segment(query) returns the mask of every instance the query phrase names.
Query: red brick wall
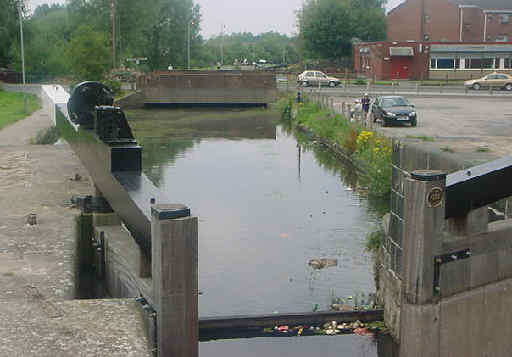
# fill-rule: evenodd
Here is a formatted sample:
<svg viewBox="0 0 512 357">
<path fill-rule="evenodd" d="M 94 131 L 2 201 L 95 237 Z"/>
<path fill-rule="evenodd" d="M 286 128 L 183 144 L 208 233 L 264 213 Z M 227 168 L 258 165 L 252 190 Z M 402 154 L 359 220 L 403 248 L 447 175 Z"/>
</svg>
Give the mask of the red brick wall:
<svg viewBox="0 0 512 357">
<path fill-rule="evenodd" d="M 509 15 L 509 24 L 501 24 L 498 14 L 489 14 L 487 24 L 487 40 L 492 42 L 496 41 L 496 37 L 500 35 L 504 35 L 508 36 L 508 41 L 512 41 L 512 14 Z"/>
<path fill-rule="evenodd" d="M 478 8 L 463 8 L 463 21 L 462 42 L 480 42 L 484 41 L 483 35 L 484 25 L 484 15 L 482 10 Z"/>
<path fill-rule="evenodd" d="M 389 47 L 413 47 L 415 56 L 411 58 L 409 69 L 409 79 L 413 79 L 417 80 L 424 79 L 428 79 L 428 63 L 429 57 L 424 51 L 420 52 L 420 43 L 416 42 L 379 42 L 377 43 L 370 43 L 354 45 L 353 59 L 354 67 L 354 72 L 372 79 L 385 80 L 395 79 L 396 75 L 392 74 L 392 58 L 389 51 Z M 363 47 L 368 48 L 370 53 L 362 55 L 368 58 L 369 69 L 361 68 L 361 55 L 359 49 Z M 422 43 L 421 48 L 424 49 L 425 47 Z"/>
<path fill-rule="evenodd" d="M 388 41 L 405 41 L 410 40 L 421 41 L 425 40 L 424 35 L 428 35 L 430 41 L 459 41 L 459 12 L 458 7 L 450 3 L 446 0 L 408 0 L 393 10 L 388 15 Z"/>
<path fill-rule="evenodd" d="M 425 15 L 427 18 L 424 24 L 424 34 L 429 36 L 429 41 L 459 41 L 459 9 L 446 0 L 425 0 Z"/>
<path fill-rule="evenodd" d="M 389 12 L 387 17 L 388 23 L 387 37 L 388 41 L 405 41 L 409 40 L 422 41 L 421 34 L 421 23 L 419 20 L 421 17 L 421 2 L 426 0 L 408 0 Z"/>
</svg>

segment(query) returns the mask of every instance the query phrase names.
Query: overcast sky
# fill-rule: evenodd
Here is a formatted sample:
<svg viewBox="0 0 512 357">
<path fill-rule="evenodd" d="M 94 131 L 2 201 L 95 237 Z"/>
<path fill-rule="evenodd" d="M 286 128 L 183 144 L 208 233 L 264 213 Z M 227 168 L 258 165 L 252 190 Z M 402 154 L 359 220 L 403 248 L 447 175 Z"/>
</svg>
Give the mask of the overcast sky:
<svg viewBox="0 0 512 357">
<path fill-rule="evenodd" d="M 256 34 L 269 31 L 276 31 L 281 33 L 290 34 L 296 33 L 295 11 L 302 5 L 303 0 L 194 0 L 201 6 L 202 20 L 202 35 L 206 38 L 220 33 L 224 24 L 226 33 L 237 32 L 251 32 Z M 66 0 L 26 0 L 32 10 L 39 5 L 45 3 L 64 3 Z M 388 0 L 388 8 L 389 10 L 405 0 Z"/>
</svg>

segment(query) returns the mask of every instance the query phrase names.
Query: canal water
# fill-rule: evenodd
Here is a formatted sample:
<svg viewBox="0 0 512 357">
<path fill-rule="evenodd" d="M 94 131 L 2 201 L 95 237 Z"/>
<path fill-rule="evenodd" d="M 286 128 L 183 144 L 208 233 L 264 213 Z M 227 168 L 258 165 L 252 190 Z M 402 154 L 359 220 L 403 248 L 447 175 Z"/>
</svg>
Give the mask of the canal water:
<svg viewBox="0 0 512 357">
<path fill-rule="evenodd" d="M 352 169 L 342 165 L 327 152 L 303 135 L 299 137 L 281 124 L 275 111 L 262 109 L 240 110 L 146 109 L 126 112 L 138 142 L 143 146 L 144 173 L 176 203 L 185 203 L 199 220 L 199 312 L 201 317 L 225 315 L 294 312 L 308 312 L 328 309 L 333 297 L 344 298 L 349 305 L 375 291 L 372 256 L 364 250 L 365 237 L 378 226 L 378 213 L 354 188 L 357 178 Z M 240 351 L 237 341 L 200 343 L 205 356 L 214 356 L 211 351 L 226 348 L 225 355 L 249 355 Z M 376 356 L 376 346 L 365 339 L 352 338 L 349 346 L 365 351 L 363 356 Z M 314 260 L 325 262 L 320 259 L 329 259 L 329 266 L 318 270 Z M 272 344 L 276 349 L 287 345 L 285 338 Z M 308 347 L 296 344 L 289 352 Z M 345 337 L 335 338 L 342 345 Z M 281 355 L 270 352 L 262 355 Z"/>
</svg>

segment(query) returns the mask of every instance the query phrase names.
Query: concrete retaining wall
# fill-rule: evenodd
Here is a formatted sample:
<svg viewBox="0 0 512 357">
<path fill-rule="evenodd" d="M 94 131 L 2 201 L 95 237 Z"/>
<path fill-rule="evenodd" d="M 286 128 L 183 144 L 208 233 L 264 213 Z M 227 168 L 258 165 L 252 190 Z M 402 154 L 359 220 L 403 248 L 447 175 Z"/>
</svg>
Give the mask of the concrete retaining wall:
<svg viewBox="0 0 512 357">
<path fill-rule="evenodd" d="M 114 103 L 115 106 L 119 106 L 123 109 L 138 108 L 142 107 L 144 104 L 144 98 L 142 94 L 143 93 L 137 92 L 136 93 L 132 93 L 128 95 L 116 100 Z"/>
<path fill-rule="evenodd" d="M 262 72 L 220 71 L 198 71 L 176 72 L 158 72 L 147 76 L 142 76 L 137 79 L 137 89 L 142 91 L 144 103 L 151 104 L 266 104 L 274 101 L 277 96 L 275 74 Z"/>
<path fill-rule="evenodd" d="M 0 87 L 3 89 L 7 91 L 14 92 L 22 92 L 36 95 L 41 98 L 41 87 L 43 86 L 36 84 L 28 84 L 24 85 L 20 84 L 12 84 L 4 83 L 0 82 Z"/>
</svg>

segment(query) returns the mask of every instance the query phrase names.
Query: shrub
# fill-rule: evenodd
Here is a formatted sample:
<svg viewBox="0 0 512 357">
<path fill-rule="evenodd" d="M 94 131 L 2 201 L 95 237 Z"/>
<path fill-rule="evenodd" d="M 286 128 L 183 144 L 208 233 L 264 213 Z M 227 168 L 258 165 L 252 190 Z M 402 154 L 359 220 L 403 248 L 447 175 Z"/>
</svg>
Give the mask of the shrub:
<svg viewBox="0 0 512 357">
<path fill-rule="evenodd" d="M 294 102 L 293 96 L 289 96 L 287 97 L 282 98 L 275 104 L 277 105 L 277 109 L 280 114 L 282 119 L 288 121 L 292 120 L 292 116 L 293 100 Z"/>
<path fill-rule="evenodd" d="M 377 253 L 381 246 L 383 238 L 384 238 L 384 232 L 381 230 L 373 232 L 372 232 L 367 235 L 365 243 L 365 249 L 369 252 L 373 253 Z"/>
<path fill-rule="evenodd" d="M 366 79 L 362 78 L 358 78 L 354 80 L 354 84 L 357 85 L 366 85 L 367 83 Z"/>
<path fill-rule="evenodd" d="M 113 91 L 111 92 L 115 95 L 120 93 L 121 89 L 121 82 L 116 80 L 108 79 L 103 81 L 103 84 Z"/>
<path fill-rule="evenodd" d="M 348 133 L 347 135 L 339 134 L 342 138 L 342 146 L 351 154 L 353 154 L 357 149 L 357 144 L 358 132 L 355 128 L 351 128 Z"/>
<path fill-rule="evenodd" d="M 41 130 L 37 133 L 36 137 L 30 140 L 30 143 L 34 145 L 48 145 L 56 143 L 59 138 L 59 134 L 57 128 L 52 126 L 53 127 L 46 128 Z"/>
</svg>

